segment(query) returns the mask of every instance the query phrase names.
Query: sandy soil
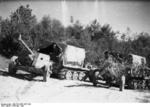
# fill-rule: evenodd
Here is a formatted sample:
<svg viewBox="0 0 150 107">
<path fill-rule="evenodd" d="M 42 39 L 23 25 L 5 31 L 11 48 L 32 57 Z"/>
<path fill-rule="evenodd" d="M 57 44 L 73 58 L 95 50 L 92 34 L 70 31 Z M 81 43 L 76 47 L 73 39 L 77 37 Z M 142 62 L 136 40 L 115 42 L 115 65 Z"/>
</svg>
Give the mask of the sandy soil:
<svg viewBox="0 0 150 107">
<path fill-rule="evenodd" d="M 42 82 L 42 77 L 39 76 L 34 78 L 31 80 L 29 79 L 30 75 L 22 72 L 18 71 L 17 75 L 15 76 L 8 75 L 7 70 L 7 68 L 5 71 L 1 70 L 0 73 L 0 102 L 24 102 L 31 103 L 36 102 L 40 103 L 47 102 L 45 103 L 54 102 L 120 102 L 150 102 L 150 91 L 130 90 L 125 90 L 121 93 L 118 88 L 114 87 L 109 88 L 101 87 L 95 87 L 89 82 L 62 80 L 51 78 L 46 82 Z M 2 59 L 0 59 L 1 65 L 0 63 L 1 68 L 5 69 L 9 60 L 0 58 Z"/>
</svg>

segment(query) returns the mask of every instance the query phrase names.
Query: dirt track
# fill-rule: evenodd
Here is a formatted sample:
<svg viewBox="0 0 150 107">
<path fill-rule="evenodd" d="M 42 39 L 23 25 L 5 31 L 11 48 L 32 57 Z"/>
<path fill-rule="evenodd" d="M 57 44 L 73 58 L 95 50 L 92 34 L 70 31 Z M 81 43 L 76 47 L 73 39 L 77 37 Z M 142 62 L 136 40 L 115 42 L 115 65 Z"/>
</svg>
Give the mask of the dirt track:
<svg viewBox="0 0 150 107">
<path fill-rule="evenodd" d="M 8 75 L 7 71 L 0 71 L 0 102 L 32 102 L 30 103 L 37 102 L 48 102 L 46 103 L 53 102 L 150 102 L 150 91 L 146 91 L 128 90 L 123 91 L 125 92 L 120 92 L 118 88 L 114 87 L 109 88 L 99 87 L 94 87 L 91 83 L 87 82 L 62 80 L 51 78 L 45 83 L 46 82 L 41 82 L 42 78 L 43 77 L 35 77 L 35 78 L 31 80 L 27 77 L 31 76 L 28 74 L 23 74 L 25 73 L 19 71 L 16 76 Z M 4 69 L 8 64 L 7 65 L 8 61 L 3 59 L 1 62 L 0 66 Z"/>
<path fill-rule="evenodd" d="M 52 78 L 47 81 L 49 82 L 44 83 L 40 81 L 38 81 L 42 79 L 40 76 L 31 81 L 17 78 L 6 75 L 1 75 L 0 78 L 0 86 L 1 84 L 0 93 L 0 102 L 149 102 L 150 100 L 150 93 L 147 91 L 143 92 L 138 91 L 126 90 L 124 92 L 120 92 L 118 88 L 113 87 L 109 88 L 99 87 L 93 87 L 91 83 L 86 82 L 74 81 L 63 80 L 53 79 Z"/>
</svg>

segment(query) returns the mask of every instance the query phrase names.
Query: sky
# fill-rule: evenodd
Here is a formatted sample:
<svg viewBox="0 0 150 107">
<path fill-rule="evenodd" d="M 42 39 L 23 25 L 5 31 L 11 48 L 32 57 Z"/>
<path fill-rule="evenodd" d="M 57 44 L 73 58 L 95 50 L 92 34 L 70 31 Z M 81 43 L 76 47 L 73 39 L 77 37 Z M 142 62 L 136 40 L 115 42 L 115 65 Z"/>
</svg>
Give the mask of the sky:
<svg viewBox="0 0 150 107">
<path fill-rule="evenodd" d="M 130 0 L 132 1 L 126 0 L 121 1 L 119 0 L 106 0 L 108 1 L 100 0 L 62 0 L 64 1 L 59 0 L 53 1 L 55 0 L 43 0 L 45 1 L 39 0 L 29 0 L 15 1 L 17 0 L 9 1 L 0 0 L 0 15 L 4 18 L 9 17 L 9 16 L 15 9 L 21 5 L 25 5 L 28 4 L 31 6 L 29 7 L 33 9 L 33 14 L 35 14 L 38 20 L 41 20 L 43 16 L 48 15 L 51 17 L 60 20 L 66 27 L 70 22 L 70 18 L 72 15 L 74 20 L 79 20 L 81 24 L 85 25 L 89 24 L 92 20 L 96 19 L 102 24 L 110 24 L 114 30 L 119 30 L 117 31 L 125 32 L 128 26 L 133 32 L 146 32 L 150 33 L 150 2 L 146 0 L 142 1 L 143 0 Z"/>
</svg>

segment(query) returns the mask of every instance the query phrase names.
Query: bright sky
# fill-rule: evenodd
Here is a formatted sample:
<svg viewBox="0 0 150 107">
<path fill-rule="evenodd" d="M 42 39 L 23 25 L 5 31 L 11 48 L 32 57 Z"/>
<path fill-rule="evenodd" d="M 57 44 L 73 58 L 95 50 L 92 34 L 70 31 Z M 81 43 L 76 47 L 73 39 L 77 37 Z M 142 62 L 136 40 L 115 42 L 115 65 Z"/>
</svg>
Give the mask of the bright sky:
<svg viewBox="0 0 150 107">
<path fill-rule="evenodd" d="M 133 32 L 140 32 L 144 31 L 150 33 L 150 2 L 146 1 L 138 0 L 139 1 L 133 0 L 132 2 L 128 0 L 129 1 L 114 1 L 110 0 L 110 1 L 84 0 L 78 1 L 80 0 L 76 0 L 68 1 L 70 0 L 64 1 L 58 1 L 60 0 L 54 1 L 49 0 L 47 1 L 36 1 L 32 0 L 34 1 L 14 1 L 0 2 L 0 15 L 4 18 L 8 17 L 12 11 L 13 11 L 22 4 L 24 5 L 29 4 L 32 9 L 33 9 L 33 13 L 37 16 L 38 20 L 42 20 L 41 19 L 44 15 L 48 15 L 61 21 L 63 24 L 67 25 L 70 21 L 70 16 L 74 16 L 74 20 L 78 20 L 83 24 L 87 24 L 89 23 L 96 18 L 97 19 L 103 24 L 106 23 L 110 24 L 114 30 L 120 30 L 121 32 L 125 31 L 127 27 L 130 27 Z"/>
</svg>

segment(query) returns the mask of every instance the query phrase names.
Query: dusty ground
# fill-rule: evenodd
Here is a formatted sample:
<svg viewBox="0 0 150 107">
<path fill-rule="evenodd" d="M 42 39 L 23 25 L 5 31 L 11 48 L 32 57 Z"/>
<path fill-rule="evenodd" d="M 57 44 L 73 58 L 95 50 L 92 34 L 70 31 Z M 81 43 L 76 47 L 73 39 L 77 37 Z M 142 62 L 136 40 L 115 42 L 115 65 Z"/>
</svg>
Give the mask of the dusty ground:
<svg viewBox="0 0 150 107">
<path fill-rule="evenodd" d="M 6 68 L 6 71 L 1 70 L 0 73 L 0 102 L 32 102 L 30 103 L 37 102 L 48 102 L 46 103 L 53 102 L 150 102 L 150 93 L 149 91 L 131 90 L 126 90 L 122 92 L 120 92 L 118 88 L 114 87 L 109 88 L 99 87 L 93 87 L 92 83 L 86 82 L 75 81 L 61 80 L 51 78 L 45 83 L 41 82 L 42 78 L 43 77 L 36 77 L 32 80 L 28 79 L 29 75 L 19 71 L 17 75 L 15 76 L 8 75 L 7 70 Z M 7 67 L 9 60 L 6 59 L 2 57 L 0 57 L 0 66 L 3 70 Z"/>
</svg>

